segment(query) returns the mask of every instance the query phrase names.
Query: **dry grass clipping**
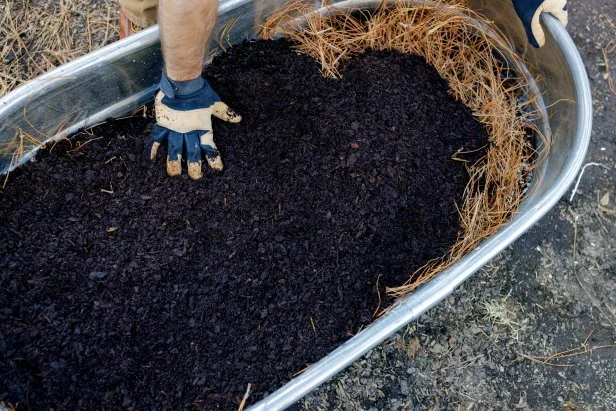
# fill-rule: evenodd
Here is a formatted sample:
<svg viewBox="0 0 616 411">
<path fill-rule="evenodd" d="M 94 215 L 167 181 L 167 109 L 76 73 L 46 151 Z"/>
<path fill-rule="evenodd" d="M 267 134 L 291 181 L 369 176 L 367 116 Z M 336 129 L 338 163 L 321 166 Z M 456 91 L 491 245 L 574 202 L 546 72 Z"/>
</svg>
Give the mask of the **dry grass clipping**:
<svg viewBox="0 0 616 411">
<path fill-rule="evenodd" d="M 481 304 L 485 314 L 484 318 L 490 320 L 494 325 L 501 326 L 509 330 L 514 340 L 518 341 L 520 333 L 524 327 L 522 323 L 518 321 L 519 304 L 516 303 L 509 299 L 509 294 L 505 298 L 497 300 L 485 301 Z"/>
<path fill-rule="evenodd" d="M 609 88 L 612 94 L 616 95 L 616 85 L 613 78 L 611 74 L 611 70 L 609 62 L 609 54 L 616 50 L 616 40 L 610 40 L 606 46 L 602 48 L 602 52 L 604 59 L 604 63 L 606 70 L 606 75 L 608 83 Z"/>
<path fill-rule="evenodd" d="M 571 367 L 575 365 L 561 362 L 565 359 L 590 353 L 592 354 L 595 350 L 599 350 L 608 348 L 612 349 L 616 348 L 616 344 L 611 344 L 590 346 L 589 341 L 594 331 L 591 331 L 580 346 L 567 350 L 559 352 L 546 356 L 542 356 L 523 354 L 519 354 L 522 358 L 545 365 L 559 367 Z"/>
<path fill-rule="evenodd" d="M 465 200 L 459 211 L 462 230 L 457 242 L 446 255 L 439 259 L 431 261 L 410 276 L 402 286 L 387 289 L 391 296 L 401 296 L 407 294 L 459 260 L 481 242 L 499 230 L 516 212 L 526 190 L 535 154 L 526 131 L 532 129 L 539 133 L 533 123 L 539 119 L 534 112 L 534 97 L 529 96 L 530 90 L 528 79 L 522 76 L 521 63 L 509 44 L 489 20 L 467 8 L 461 3 L 427 2 L 419 5 L 398 3 L 387 7 L 383 4 L 371 13 L 359 10 L 337 10 L 332 13 L 320 13 L 301 3 L 292 3 L 267 21 L 261 31 L 261 37 L 268 39 L 283 36 L 295 41 L 297 50 L 313 57 L 321 64 L 323 74 L 328 77 L 338 78 L 340 64 L 352 56 L 360 54 L 367 50 L 393 50 L 422 56 L 448 82 L 451 94 L 470 108 L 477 120 L 485 126 L 491 142 L 487 155 L 475 164 L 467 164 L 470 180 L 465 192 Z"/>
<path fill-rule="evenodd" d="M 15 0 L 1 0 L 0 5 L 0 97 L 22 84 L 45 72 L 113 41 L 119 38 L 116 27 L 117 21 L 117 7 L 103 6 L 107 2 L 93 2 L 89 0 L 67 0 L 45 1 Z"/>
</svg>

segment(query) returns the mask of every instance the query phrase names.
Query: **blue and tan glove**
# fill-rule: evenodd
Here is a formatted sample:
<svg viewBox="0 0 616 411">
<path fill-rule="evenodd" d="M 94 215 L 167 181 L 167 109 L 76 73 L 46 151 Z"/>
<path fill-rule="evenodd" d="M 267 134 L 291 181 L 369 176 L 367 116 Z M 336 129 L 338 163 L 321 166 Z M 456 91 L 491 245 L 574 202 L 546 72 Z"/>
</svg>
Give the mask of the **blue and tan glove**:
<svg viewBox="0 0 616 411">
<path fill-rule="evenodd" d="M 202 166 L 202 155 L 204 155 L 210 167 L 216 170 L 223 171 L 223 163 L 214 140 L 211 119 L 212 115 L 222 120 L 234 123 L 240 122 L 241 117 L 235 113 L 224 103 L 203 78 L 182 82 L 171 81 L 163 74 L 160 85 L 160 90 L 155 99 L 155 110 L 157 123 L 154 127 L 146 152 L 150 160 L 154 159 L 161 144 L 166 140 L 168 145 L 168 152 L 166 169 L 169 176 L 176 176 L 181 174 L 183 153 L 185 152 L 189 176 L 195 180 L 203 177 Z"/>
<path fill-rule="evenodd" d="M 535 47 L 542 47 L 545 42 L 545 35 L 540 22 L 540 16 L 542 12 L 550 13 L 560 21 L 565 27 L 568 21 L 567 0 L 513 0 L 514 7 L 523 24 L 530 43 Z"/>
</svg>

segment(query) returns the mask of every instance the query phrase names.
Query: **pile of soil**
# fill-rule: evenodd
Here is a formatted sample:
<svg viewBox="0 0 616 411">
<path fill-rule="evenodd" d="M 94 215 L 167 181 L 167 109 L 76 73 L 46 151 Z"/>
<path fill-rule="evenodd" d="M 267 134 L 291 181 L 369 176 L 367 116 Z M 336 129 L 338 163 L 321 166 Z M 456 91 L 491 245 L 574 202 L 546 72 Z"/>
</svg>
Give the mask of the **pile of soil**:
<svg viewBox="0 0 616 411">
<path fill-rule="evenodd" d="M 214 88 L 244 118 L 240 124 L 214 123 L 215 136 L 227 168 L 221 175 L 207 169 L 205 180 L 194 182 L 185 175 L 171 180 L 165 173 L 163 152 L 155 163 L 146 162 L 141 153 L 154 120 L 140 116 L 101 125 L 93 130 L 94 136 L 83 134 L 39 153 L 36 161 L 12 173 L 0 200 L 0 400 L 33 408 L 159 408 L 195 406 L 207 409 L 235 409 L 249 382 L 253 386 L 251 402 L 262 398 L 370 323 L 377 306 L 385 307 L 384 286 L 401 284 L 413 270 L 446 252 L 460 231 L 456 204 L 461 205 L 468 177 L 463 163 L 450 158 L 458 149 L 474 150 L 487 145 L 487 134 L 466 107 L 449 96 L 446 82 L 419 57 L 386 52 L 369 52 L 348 62 L 341 80 L 324 79 L 313 59 L 296 53 L 283 42 L 256 42 L 243 45 L 216 59 L 205 73 Z"/>
</svg>

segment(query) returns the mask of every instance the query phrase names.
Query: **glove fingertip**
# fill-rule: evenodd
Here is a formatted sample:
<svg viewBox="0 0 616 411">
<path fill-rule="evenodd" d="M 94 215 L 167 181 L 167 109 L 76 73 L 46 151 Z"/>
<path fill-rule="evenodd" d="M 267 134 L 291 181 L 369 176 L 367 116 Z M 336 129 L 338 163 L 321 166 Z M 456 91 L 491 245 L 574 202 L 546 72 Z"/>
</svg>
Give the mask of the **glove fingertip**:
<svg viewBox="0 0 616 411">
<path fill-rule="evenodd" d="M 239 123 L 242 119 L 241 115 L 240 115 L 231 110 L 228 111 L 229 116 L 229 120 L 228 121 L 232 123 Z"/>
<path fill-rule="evenodd" d="M 188 170 L 188 174 L 190 178 L 194 180 L 198 180 L 202 178 L 203 174 L 201 165 L 201 161 L 197 161 L 199 162 L 188 162 L 187 166 Z"/>
<path fill-rule="evenodd" d="M 207 161 L 209 166 L 213 169 L 219 171 L 223 171 L 224 167 L 224 165 L 220 156 L 221 155 L 217 155 L 215 156 L 206 156 Z"/>
<path fill-rule="evenodd" d="M 182 157 L 180 153 L 175 159 L 171 159 L 168 155 L 167 160 L 166 169 L 168 176 L 173 177 L 181 175 L 181 163 Z"/>
<path fill-rule="evenodd" d="M 149 151 L 146 147 L 145 157 L 146 155 L 146 160 L 153 161 L 155 160 L 158 150 L 159 146 L 160 148 L 160 143 L 159 143 L 155 141 L 151 144 Z"/>
</svg>

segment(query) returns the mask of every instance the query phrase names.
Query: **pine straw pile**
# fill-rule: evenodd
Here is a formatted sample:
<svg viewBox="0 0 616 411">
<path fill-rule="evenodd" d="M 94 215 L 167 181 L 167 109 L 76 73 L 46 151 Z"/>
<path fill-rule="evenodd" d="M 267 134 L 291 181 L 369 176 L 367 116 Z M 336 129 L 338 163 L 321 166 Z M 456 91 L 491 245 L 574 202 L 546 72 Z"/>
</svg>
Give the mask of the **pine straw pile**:
<svg viewBox="0 0 616 411">
<path fill-rule="evenodd" d="M 323 76 L 340 78 L 339 68 L 344 61 L 367 50 L 392 50 L 419 55 L 425 58 L 449 84 L 451 94 L 470 108 L 475 116 L 486 128 L 490 138 L 490 145 L 487 155 L 475 164 L 466 164 L 470 177 L 463 205 L 459 209 L 462 231 L 456 243 L 444 257 L 429 262 L 411 276 L 403 285 L 388 289 L 390 295 L 398 297 L 407 294 L 459 260 L 481 242 L 499 230 L 516 212 L 527 187 L 536 153 L 529 137 L 529 130 L 540 133 L 533 124 L 537 119 L 533 112 L 534 97 L 530 96 L 529 80 L 521 75 L 521 63 L 509 44 L 490 21 L 460 3 L 427 2 L 421 5 L 397 4 L 388 6 L 382 5 L 374 11 L 327 9 L 322 13 L 300 3 L 292 3 L 267 21 L 261 31 L 261 38 L 271 39 L 281 36 L 295 41 L 297 50 L 313 57 L 321 64 Z"/>
<path fill-rule="evenodd" d="M 35 1 L 27 0 L 1 0 L 0 5 L 0 98 L 23 83 L 49 70 L 111 42 L 117 39 L 117 6 L 106 1 L 74 0 Z"/>
</svg>

